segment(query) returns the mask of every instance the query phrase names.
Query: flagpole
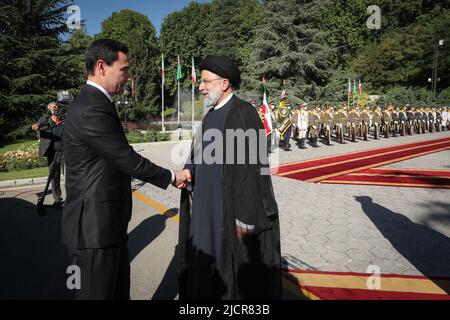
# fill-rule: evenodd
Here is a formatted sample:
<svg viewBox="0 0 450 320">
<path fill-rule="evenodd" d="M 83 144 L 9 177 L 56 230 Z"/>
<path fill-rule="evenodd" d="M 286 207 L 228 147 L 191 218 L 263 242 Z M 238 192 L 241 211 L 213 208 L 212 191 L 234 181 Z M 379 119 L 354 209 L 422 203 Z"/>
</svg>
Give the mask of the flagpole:
<svg viewBox="0 0 450 320">
<path fill-rule="evenodd" d="M 192 90 L 192 137 L 194 137 L 195 130 L 194 125 L 194 121 L 195 99 L 195 90 L 194 86 L 196 81 L 195 76 L 195 72 L 194 59 L 192 56 L 192 72 L 191 76 Z"/>
<path fill-rule="evenodd" d="M 179 136 L 179 140 L 181 140 L 181 134 L 180 117 L 180 80 L 178 76 L 178 72 L 177 70 L 177 74 L 178 92 L 178 103 L 177 110 L 178 108 L 177 117 L 177 127 Z M 180 65 L 180 63 L 179 56 L 177 56 L 178 60 L 178 69 Z"/>
<path fill-rule="evenodd" d="M 192 137 L 194 137 L 195 129 L 194 121 L 195 107 L 195 86 L 194 88 L 196 81 L 196 74 L 194 62 L 194 57 L 192 57 L 192 68 L 191 73 L 192 91 Z"/>
<path fill-rule="evenodd" d="M 162 53 L 162 68 L 161 72 L 162 76 L 161 95 L 162 99 L 162 132 L 165 132 L 164 119 L 164 92 L 165 78 L 164 61 L 164 56 Z"/>
<path fill-rule="evenodd" d="M 359 79 L 358 86 L 358 105 L 360 105 L 360 97 L 362 93 L 361 87 L 361 83 Z"/>
<path fill-rule="evenodd" d="M 347 94 L 348 98 L 347 109 L 348 110 L 350 106 L 349 107 L 350 101 L 351 86 L 350 79 L 348 79 L 348 90 Z"/>
</svg>

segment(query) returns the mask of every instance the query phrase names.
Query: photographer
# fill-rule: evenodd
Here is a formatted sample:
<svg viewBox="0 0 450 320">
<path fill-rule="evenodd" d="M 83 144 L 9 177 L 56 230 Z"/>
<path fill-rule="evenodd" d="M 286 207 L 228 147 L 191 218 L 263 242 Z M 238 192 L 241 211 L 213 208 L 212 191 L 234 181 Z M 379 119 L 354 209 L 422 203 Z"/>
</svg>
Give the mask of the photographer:
<svg viewBox="0 0 450 320">
<path fill-rule="evenodd" d="M 55 168 L 53 177 L 51 177 L 52 195 L 53 193 L 54 202 L 53 206 L 62 206 L 63 202 L 61 195 L 60 181 L 61 169 L 60 163 L 55 163 L 56 153 L 58 151 L 62 152 L 62 147 L 61 143 L 63 126 L 63 121 L 58 116 L 58 106 L 56 102 L 50 102 L 47 106 L 48 114 L 41 117 L 38 122 L 31 125 L 31 130 L 35 131 L 39 131 L 40 138 L 39 153 L 40 158 L 46 157 L 48 162 L 49 174 L 52 172 L 52 168 L 56 164 L 58 168 Z"/>
</svg>

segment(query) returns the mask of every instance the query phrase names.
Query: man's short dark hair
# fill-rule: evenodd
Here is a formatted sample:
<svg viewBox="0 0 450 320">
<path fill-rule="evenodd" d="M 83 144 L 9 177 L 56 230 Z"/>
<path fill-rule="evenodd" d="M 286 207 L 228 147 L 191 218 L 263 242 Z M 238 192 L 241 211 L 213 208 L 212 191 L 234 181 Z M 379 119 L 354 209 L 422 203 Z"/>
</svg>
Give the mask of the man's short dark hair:
<svg viewBox="0 0 450 320">
<path fill-rule="evenodd" d="M 118 58 L 119 52 L 126 54 L 128 53 L 128 47 L 120 42 L 115 40 L 109 39 L 101 39 L 93 42 L 89 47 L 87 51 L 85 60 L 85 64 L 87 71 L 91 75 L 95 73 L 95 66 L 98 60 L 103 60 L 109 66 L 119 59 Z"/>
</svg>

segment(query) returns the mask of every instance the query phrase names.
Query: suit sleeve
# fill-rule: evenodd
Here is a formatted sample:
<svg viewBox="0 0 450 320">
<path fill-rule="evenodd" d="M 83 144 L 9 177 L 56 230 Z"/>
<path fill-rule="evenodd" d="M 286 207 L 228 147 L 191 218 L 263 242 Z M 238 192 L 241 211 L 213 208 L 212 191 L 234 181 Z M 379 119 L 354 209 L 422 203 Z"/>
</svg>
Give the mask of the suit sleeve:
<svg viewBox="0 0 450 320">
<path fill-rule="evenodd" d="M 166 189 L 171 180 L 171 171 L 161 167 L 153 163 L 149 160 L 136 153 L 127 141 L 120 122 L 114 116 L 111 110 L 102 105 L 93 105 L 82 115 L 81 119 L 80 130 L 83 141 L 99 154 L 103 158 L 119 170 L 128 175 L 153 184 L 161 188 Z"/>
</svg>

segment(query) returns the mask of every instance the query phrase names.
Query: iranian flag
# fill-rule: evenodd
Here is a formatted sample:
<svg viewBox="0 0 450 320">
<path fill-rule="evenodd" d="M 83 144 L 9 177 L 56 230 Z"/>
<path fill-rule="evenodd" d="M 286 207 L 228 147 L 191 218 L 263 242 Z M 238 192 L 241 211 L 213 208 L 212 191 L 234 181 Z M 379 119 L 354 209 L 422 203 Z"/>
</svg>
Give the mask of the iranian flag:
<svg viewBox="0 0 450 320">
<path fill-rule="evenodd" d="M 180 60 L 179 56 L 177 56 L 178 63 L 177 70 L 177 81 L 183 80 L 182 79 L 182 74 Z"/>
<path fill-rule="evenodd" d="M 358 88 L 358 96 L 360 96 L 362 92 L 361 82 L 359 79 Z"/>
<path fill-rule="evenodd" d="M 348 81 L 348 97 L 352 97 L 351 81 L 349 78 Z"/>
<path fill-rule="evenodd" d="M 191 81 L 194 85 L 196 82 L 196 74 L 194 62 L 194 58 L 192 56 L 192 66 L 191 77 Z"/>
<path fill-rule="evenodd" d="M 272 131 L 271 111 L 268 105 L 267 100 L 266 92 L 266 88 L 264 86 L 263 101 L 261 115 L 266 133 L 266 136 L 270 135 Z"/>
<path fill-rule="evenodd" d="M 165 82 L 165 77 L 164 62 L 164 55 L 162 54 L 161 70 L 161 74 L 162 84 L 163 86 Z"/>
</svg>

